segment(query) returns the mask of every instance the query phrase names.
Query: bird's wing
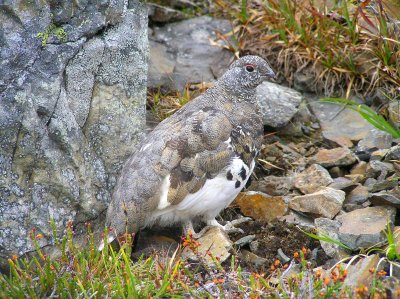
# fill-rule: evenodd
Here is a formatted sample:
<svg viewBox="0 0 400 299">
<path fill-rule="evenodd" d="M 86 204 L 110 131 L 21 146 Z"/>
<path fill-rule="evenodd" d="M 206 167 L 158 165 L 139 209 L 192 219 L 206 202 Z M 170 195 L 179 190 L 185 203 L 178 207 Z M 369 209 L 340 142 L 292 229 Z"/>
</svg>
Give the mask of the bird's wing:
<svg viewBox="0 0 400 299">
<path fill-rule="evenodd" d="M 161 154 L 161 158 L 155 166 L 155 171 L 163 176 L 169 176 L 169 182 L 167 198 L 167 205 L 177 205 L 189 194 L 194 193 L 200 189 L 205 184 L 206 180 L 214 177 L 222 171 L 228 164 L 234 154 L 229 144 L 230 136 L 233 128 L 229 120 L 223 113 L 211 108 L 203 108 L 191 114 L 188 118 L 184 120 L 184 125 L 177 135 L 173 136 L 166 144 Z"/>
</svg>

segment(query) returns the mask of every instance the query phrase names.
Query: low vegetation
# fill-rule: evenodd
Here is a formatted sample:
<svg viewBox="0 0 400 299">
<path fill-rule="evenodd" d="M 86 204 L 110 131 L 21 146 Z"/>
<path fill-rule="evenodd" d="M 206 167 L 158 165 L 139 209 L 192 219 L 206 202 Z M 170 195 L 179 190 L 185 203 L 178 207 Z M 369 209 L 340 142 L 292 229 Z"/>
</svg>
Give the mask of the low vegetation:
<svg viewBox="0 0 400 299">
<path fill-rule="evenodd" d="M 31 230 L 30 237 L 37 250 L 37 256 L 30 259 L 13 257 L 9 261 L 10 271 L 9 275 L 0 275 L 0 298 L 171 298 L 181 298 L 186 295 L 196 298 L 223 298 L 227 296 L 238 298 L 307 298 L 355 298 L 385 298 L 385 293 L 380 279 L 387 274 L 383 271 L 370 271 L 374 282 L 369 286 L 361 286 L 355 289 L 347 288 L 344 283 L 348 271 L 343 264 L 338 264 L 327 270 L 313 268 L 310 258 L 311 252 L 304 247 L 295 252 L 291 264 L 282 264 L 278 259 L 271 265 L 269 273 L 249 272 L 241 268 L 234 256 L 222 265 L 214 256 L 214 266 L 210 267 L 206 263 L 198 262 L 189 263 L 181 257 L 182 250 L 191 250 L 201 259 L 197 250 L 199 243 L 189 236 L 182 238 L 179 246 L 169 252 L 156 253 L 147 258 L 143 256 L 137 260 L 131 258 L 132 238 L 128 237 L 116 249 L 109 244 L 102 252 L 98 251 L 89 224 L 86 245 L 82 248 L 74 242 L 73 226 L 70 222 L 63 238 L 58 238 L 54 228 L 54 241 L 60 253 L 58 258 L 46 256 L 39 247 L 38 240 L 43 237 Z"/>
</svg>

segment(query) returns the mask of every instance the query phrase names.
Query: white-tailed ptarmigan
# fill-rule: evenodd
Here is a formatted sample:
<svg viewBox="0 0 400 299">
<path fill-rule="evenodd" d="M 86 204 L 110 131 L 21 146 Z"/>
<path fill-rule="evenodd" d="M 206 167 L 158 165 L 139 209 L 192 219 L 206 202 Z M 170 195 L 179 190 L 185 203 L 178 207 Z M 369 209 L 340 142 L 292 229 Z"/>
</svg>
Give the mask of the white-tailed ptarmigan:
<svg viewBox="0 0 400 299">
<path fill-rule="evenodd" d="M 248 55 L 236 60 L 224 75 L 207 91 L 187 104 L 173 115 L 163 121 L 144 139 L 136 152 L 126 161 L 114 191 L 107 213 L 106 224 L 110 229 L 108 242 L 125 233 L 135 233 L 142 228 L 157 223 L 162 226 L 183 223 L 185 233 L 192 228 L 192 220 L 199 219 L 210 225 L 223 227 L 214 218 L 232 202 L 245 185 L 255 167 L 255 158 L 258 154 L 263 133 L 263 126 L 260 109 L 256 99 L 256 87 L 264 80 L 274 76 L 274 72 L 265 60 L 257 56 Z"/>
</svg>

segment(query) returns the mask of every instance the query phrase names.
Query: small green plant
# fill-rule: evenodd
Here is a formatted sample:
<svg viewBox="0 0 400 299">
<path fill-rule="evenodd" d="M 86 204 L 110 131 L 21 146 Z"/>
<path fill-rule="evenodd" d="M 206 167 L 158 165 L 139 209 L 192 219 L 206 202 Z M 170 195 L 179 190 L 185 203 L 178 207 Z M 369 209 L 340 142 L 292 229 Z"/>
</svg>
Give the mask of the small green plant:
<svg viewBox="0 0 400 299">
<path fill-rule="evenodd" d="M 58 27 L 54 24 L 50 24 L 46 29 L 45 31 L 37 33 L 36 37 L 40 39 L 41 39 L 41 43 L 44 48 L 47 44 L 48 40 L 50 36 L 55 36 L 59 41 L 64 42 L 65 42 L 67 38 L 67 34 L 63 28 L 62 27 Z"/>
<path fill-rule="evenodd" d="M 357 112 L 367 121 L 375 127 L 380 130 L 387 132 L 395 138 L 400 138 L 400 131 L 391 125 L 385 118 L 369 107 L 363 104 L 358 103 L 350 100 L 339 98 L 325 98 L 320 100 L 321 102 L 330 103 L 336 104 L 353 110 Z"/>
<path fill-rule="evenodd" d="M 330 237 L 330 236 L 324 233 L 320 232 L 319 235 L 318 235 L 301 230 L 303 233 L 312 238 L 316 240 L 322 241 L 337 245 L 345 249 L 350 250 L 351 250 L 351 248 L 341 242 L 340 241 Z"/>
</svg>

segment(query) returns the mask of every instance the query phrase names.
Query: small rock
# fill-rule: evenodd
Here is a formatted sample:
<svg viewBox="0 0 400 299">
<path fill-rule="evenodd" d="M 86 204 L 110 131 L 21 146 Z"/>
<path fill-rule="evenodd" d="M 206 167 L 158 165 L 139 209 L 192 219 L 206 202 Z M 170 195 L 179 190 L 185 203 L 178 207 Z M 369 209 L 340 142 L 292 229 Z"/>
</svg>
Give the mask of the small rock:
<svg viewBox="0 0 400 299">
<path fill-rule="evenodd" d="M 385 157 L 385 161 L 398 160 L 400 160 L 400 145 L 396 145 L 396 146 L 390 148 Z"/>
<path fill-rule="evenodd" d="M 261 222 L 270 222 L 275 219 L 287 213 L 287 205 L 284 200 L 283 197 L 279 196 L 271 197 L 266 194 L 259 192 L 250 191 L 246 192 L 240 193 L 232 205 L 238 205 L 242 213 L 246 216 L 251 217 Z"/>
<path fill-rule="evenodd" d="M 334 182 L 326 169 L 321 166 L 317 164 L 313 164 L 305 170 L 299 174 L 295 176 L 294 181 L 294 186 L 300 190 L 303 194 L 307 194 L 315 192 L 324 187 Z"/>
<path fill-rule="evenodd" d="M 348 148 L 342 147 L 332 149 L 320 149 L 316 155 L 312 159 L 313 163 L 319 164 L 324 167 L 341 166 L 348 166 L 354 164 L 356 161 L 356 157 Z"/>
<path fill-rule="evenodd" d="M 343 215 L 336 217 L 336 219 L 341 223 L 341 227 L 339 229 L 339 240 L 354 250 L 362 248 L 367 248 L 375 245 L 380 242 L 384 241 L 386 237 L 384 233 L 387 227 L 387 223 L 391 224 L 394 223 L 395 213 L 396 215 L 396 209 L 392 207 L 380 206 L 375 207 L 369 207 L 362 209 L 358 209 Z"/>
<path fill-rule="evenodd" d="M 340 225 L 341 225 L 339 221 L 333 220 L 326 218 L 316 218 L 314 224 L 315 222 L 316 230 L 318 231 L 318 235 L 321 236 L 322 234 L 327 235 L 334 240 L 338 240 L 338 232 Z M 329 242 L 324 241 L 320 241 L 322 248 L 328 256 L 332 258 L 339 259 L 343 258 L 349 254 L 343 249 L 343 248 L 336 244 Z"/>
<path fill-rule="evenodd" d="M 315 115 L 318 119 L 322 128 L 322 134 L 325 139 L 334 143 L 340 146 L 351 147 L 353 146 L 353 142 L 356 142 L 366 137 L 374 127 L 370 124 L 357 112 L 350 109 L 346 109 L 338 105 L 327 103 L 323 103 L 319 101 L 310 102 L 310 106 Z"/>
<path fill-rule="evenodd" d="M 388 106 L 388 116 L 391 123 L 393 125 L 398 129 L 400 129 L 400 125 L 399 108 L 399 102 L 397 97 L 397 100 L 389 101 Z"/>
<path fill-rule="evenodd" d="M 330 174 L 332 178 L 337 178 L 344 177 L 345 173 L 346 174 L 345 170 L 337 166 L 335 166 L 329 169 L 329 174 Z"/>
<path fill-rule="evenodd" d="M 367 166 L 365 174 L 368 177 L 373 178 L 377 178 L 379 182 L 380 181 L 384 180 L 389 173 L 393 173 L 394 169 L 393 165 L 391 163 L 378 161 L 371 161 Z"/>
<path fill-rule="evenodd" d="M 284 264 L 289 263 L 291 259 L 283 252 L 281 248 L 279 248 L 277 252 L 278 259 Z"/>
<path fill-rule="evenodd" d="M 393 138 L 389 133 L 373 128 L 375 129 L 370 130 L 369 134 L 361 140 L 358 144 L 356 148 L 356 151 L 367 152 L 371 152 L 375 150 L 385 149 L 389 149 L 391 147 Z"/>
<path fill-rule="evenodd" d="M 388 191 L 383 191 L 376 193 L 371 194 L 368 199 L 373 205 L 387 205 L 400 209 L 400 190 L 398 188 Z"/>
<path fill-rule="evenodd" d="M 269 82 L 264 82 L 257 87 L 257 98 L 262 110 L 264 125 L 270 126 L 276 128 L 282 127 L 289 123 L 292 118 L 297 112 L 302 99 L 302 94 L 293 89 Z"/>
<path fill-rule="evenodd" d="M 358 184 L 365 181 L 365 176 L 360 174 L 349 174 L 344 176 L 346 177 L 344 178 L 350 179 L 354 184 Z"/>
<path fill-rule="evenodd" d="M 376 183 L 371 184 L 368 186 L 368 190 L 372 193 L 378 192 L 384 190 L 392 189 L 398 186 L 398 177 L 395 175 L 391 177 L 386 179 L 386 180 L 380 182 L 378 181 L 374 182 Z"/>
<path fill-rule="evenodd" d="M 249 246 L 250 250 L 253 252 L 257 252 L 259 248 L 259 241 L 257 240 L 255 240 L 251 242 Z"/>
<path fill-rule="evenodd" d="M 383 150 L 378 150 L 371 153 L 370 157 L 370 161 L 374 161 L 378 160 L 379 161 L 383 160 L 383 159 L 389 151 L 388 149 L 381 149 Z"/>
<path fill-rule="evenodd" d="M 153 3 L 147 3 L 148 9 L 148 15 L 150 20 L 154 22 L 161 23 L 165 23 L 182 20 L 185 18 L 185 14 L 178 10 L 176 10 L 172 8 L 163 6 Z"/>
<path fill-rule="evenodd" d="M 358 185 L 351 191 L 346 196 L 345 203 L 348 204 L 361 204 L 365 202 L 368 198 L 369 195 L 368 188 L 362 185 Z"/>
<path fill-rule="evenodd" d="M 300 196 L 296 196 L 292 198 L 289 202 L 289 208 L 298 211 L 302 212 L 307 213 L 315 217 L 324 217 L 332 219 L 341 209 L 343 203 L 345 199 L 345 192 L 335 189 L 329 187 L 325 187 L 317 192 L 310 194 Z"/>
<path fill-rule="evenodd" d="M 333 179 L 333 183 L 330 184 L 329 187 L 347 192 L 351 191 L 351 190 L 357 186 L 357 185 L 352 182 L 351 180 L 344 177 L 338 177 Z"/>
<path fill-rule="evenodd" d="M 230 257 L 230 252 L 229 252 L 232 248 L 232 242 L 228 237 L 226 233 L 217 227 L 211 227 L 202 237 L 197 240 L 200 244 L 197 248 L 196 252 L 194 252 L 189 248 L 187 247 L 182 251 L 182 257 L 197 261 L 203 258 L 209 267 L 216 267 L 215 263 L 209 253 L 215 258 L 219 258 L 219 262 L 223 262 Z"/>
<path fill-rule="evenodd" d="M 247 250 L 241 250 L 240 255 L 242 260 L 249 264 L 253 265 L 256 268 L 261 268 L 269 266 L 267 264 L 268 260 L 257 255 Z"/>
<path fill-rule="evenodd" d="M 245 245 L 249 244 L 254 240 L 256 236 L 254 235 L 247 235 L 249 236 L 245 236 L 235 241 L 234 245 L 241 247 L 245 246 Z"/>
<path fill-rule="evenodd" d="M 357 262 L 357 264 L 348 267 L 348 271 L 346 279 L 344 281 L 344 286 L 353 288 L 361 286 L 370 286 L 372 281 L 374 278 L 374 273 L 370 273 L 370 269 L 376 269 L 378 271 L 383 269 L 383 264 L 385 263 L 380 263 L 379 268 L 377 268 L 380 257 L 376 253 L 375 255 L 371 255 L 364 258 Z"/>
<path fill-rule="evenodd" d="M 288 194 L 293 188 L 293 177 L 287 176 L 289 177 L 267 176 L 257 181 L 253 181 L 248 189 L 250 191 L 259 191 L 267 194 L 273 196 L 283 196 Z"/>
<path fill-rule="evenodd" d="M 368 164 L 364 161 L 360 161 L 350 170 L 350 174 L 359 174 L 363 175 L 367 172 L 366 171 Z"/>
<path fill-rule="evenodd" d="M 296 225 L 303 229 L 313 229 L 315 228 L 314 221 L 310 218 L 306 216 L 295 211 L 290 211 L 288 215 L 285 215 L 279 218 L 280 221 L 284 221 L 287 223 Z"/>
</svg>

